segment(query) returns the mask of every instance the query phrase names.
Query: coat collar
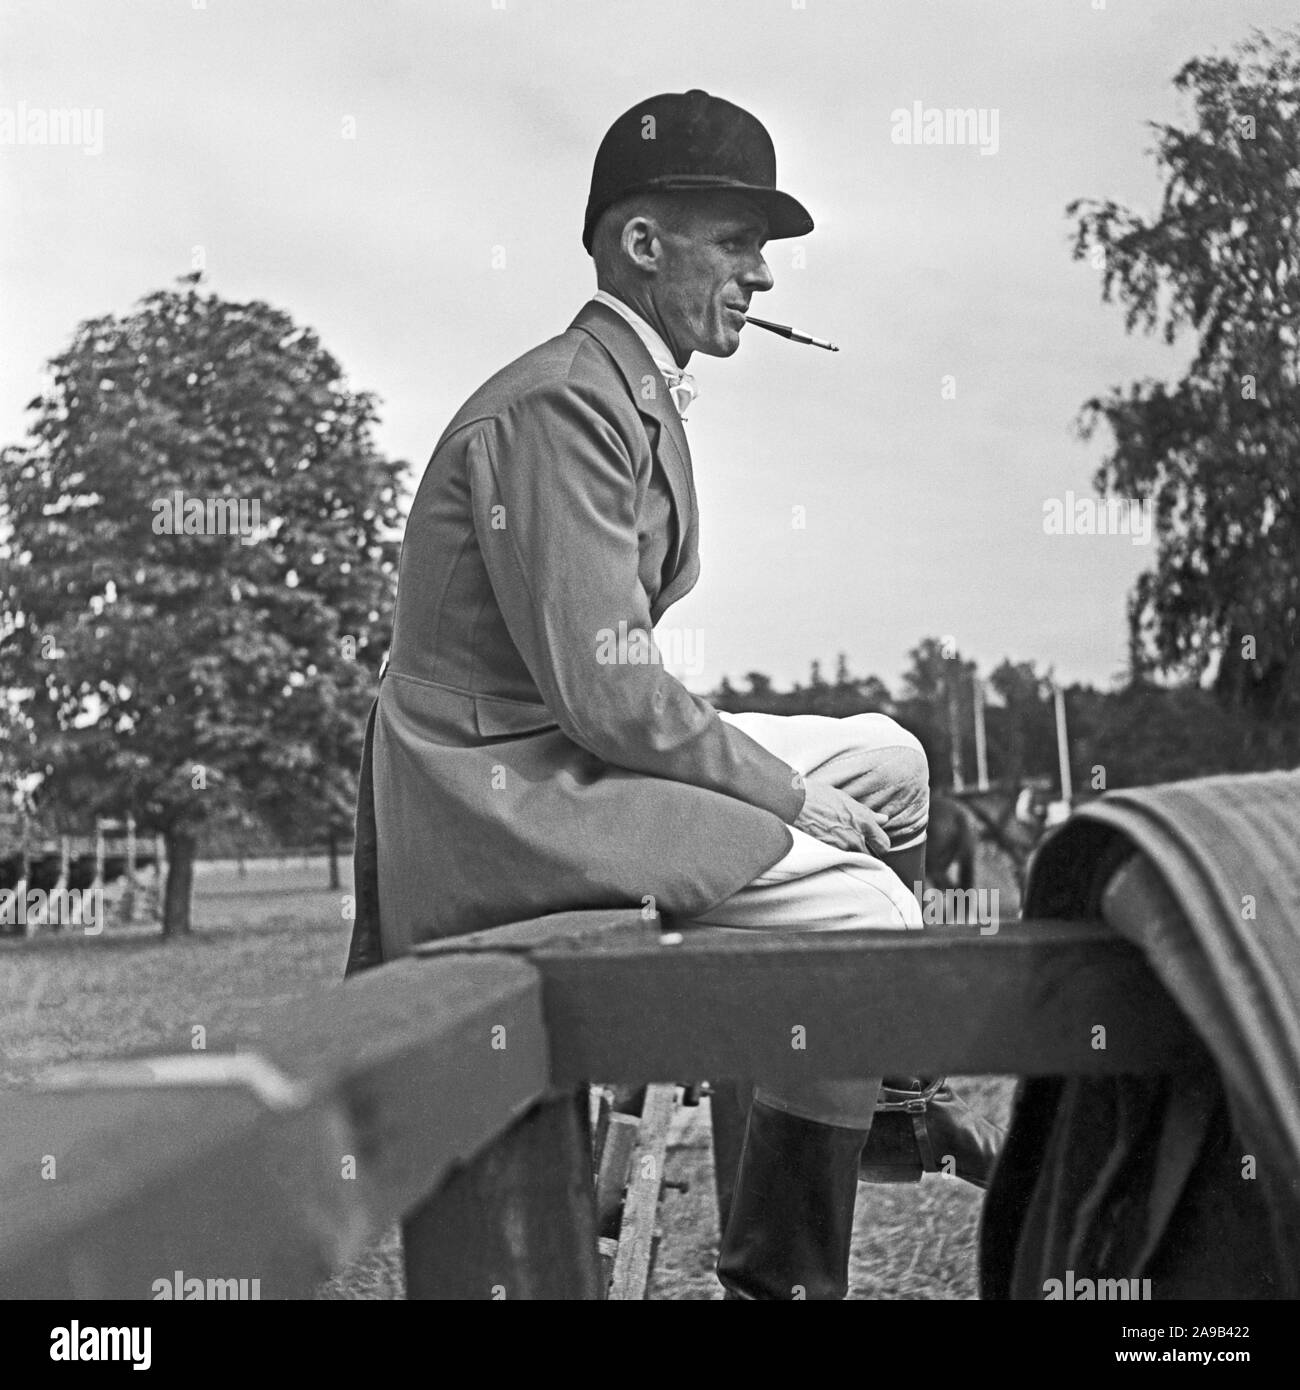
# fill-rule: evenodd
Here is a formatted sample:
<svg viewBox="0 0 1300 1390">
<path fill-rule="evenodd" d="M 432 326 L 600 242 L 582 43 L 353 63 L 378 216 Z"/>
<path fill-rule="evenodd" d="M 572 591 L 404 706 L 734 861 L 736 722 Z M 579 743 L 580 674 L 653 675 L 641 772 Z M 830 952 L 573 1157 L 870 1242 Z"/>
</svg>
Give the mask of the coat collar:
<svg viewBox="0 0 1300 1390">
<path fill-rule="evenodd" d="M 613 357 L 630 390 L 640 413 L 659 422 L 677 449 L 680 458 L 689 465 L 690 453 L 680 416 L 660 372 L 647 348 L 630 324 L 611 308 L 595 301 L 589 301 L 578 314 L 571 325 L 589 333 L 599 341 Z M 656 388 L 647 394 L 644 383 L 648 375 Z"/>
<path fill-rule="evenodd" d="M 674 577 L 661 593 L 656 607 L 665 607 L 692 587 L 698 572 L 698 561 L 694 558 L 698 542 L 698 518 L 689 447 L 680 417 L 666 385 L 645 344 L 626 320 L 607 306 L 590 300 L 569 325 L 593 336 L 608 352 L 623 378 L 639 414 L 658 423 L 656 455 L 667 480 L 678 519 L 677 532 L 667 570 Z M 647 379 L 655 389 L 646 391 Z"/>
</svg>

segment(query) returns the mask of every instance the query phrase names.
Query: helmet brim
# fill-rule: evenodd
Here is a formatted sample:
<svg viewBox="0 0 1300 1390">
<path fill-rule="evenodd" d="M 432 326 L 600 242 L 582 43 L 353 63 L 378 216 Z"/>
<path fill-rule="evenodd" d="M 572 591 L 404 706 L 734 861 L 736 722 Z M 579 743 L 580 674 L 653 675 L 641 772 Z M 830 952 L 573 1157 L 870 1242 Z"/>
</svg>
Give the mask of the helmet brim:
<svg viewBox="0 0 1300 1390">
<path fill-rule="evenodd" d="M 807 210 L 795 197 L 776 189 L 713 176 L 671 175 L 621 190 L 590 220 L 584 230 L 583 244 L 590 254 L 595 226 L 603 212 L 626 196 L 640 192 L 697 193 L 723 191 L 741 194 L 754 203 L 765 215 L 767 222 L 767 240 L 775 240 L 803 236 L 814 230 L 814 220 Z"/>
</svg>

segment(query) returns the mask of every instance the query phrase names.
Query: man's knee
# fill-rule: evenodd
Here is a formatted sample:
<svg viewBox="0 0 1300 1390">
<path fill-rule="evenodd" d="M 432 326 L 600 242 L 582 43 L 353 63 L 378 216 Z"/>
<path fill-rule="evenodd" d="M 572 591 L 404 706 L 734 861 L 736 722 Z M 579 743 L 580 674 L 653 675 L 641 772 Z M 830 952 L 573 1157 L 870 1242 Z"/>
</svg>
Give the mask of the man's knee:
<svg viewBox="0 0 1300 1390">
<path fill-rule="evenodd" d="M 862 733 L 864 746 L 871 752 L 872 782 L 882 784 L 886 804 L 877 809 L 885 810 L 888 817 L 887 828 L 895 845 L 909 844 L 924 834 L 928 825 L 929 795 L 929 765 L 923 746 L 915 735 L 887 715 L 873 713 L 848 717 Z"/>
</svg>

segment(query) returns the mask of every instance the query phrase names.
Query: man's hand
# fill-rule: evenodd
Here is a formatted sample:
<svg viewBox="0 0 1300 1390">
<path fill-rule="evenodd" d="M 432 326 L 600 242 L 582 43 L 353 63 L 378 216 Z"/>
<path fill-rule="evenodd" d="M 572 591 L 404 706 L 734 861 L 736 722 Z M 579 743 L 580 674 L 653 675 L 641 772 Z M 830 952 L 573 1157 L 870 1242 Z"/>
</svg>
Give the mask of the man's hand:
<svg viewBox="0 0 1300 1390">
<path fill-rule="evenodd" d="M 882 819 L 856 801 L 846 793 L 827 782 L 806 779 L 806 800 L 793 826 L 819 840 L 850 852 L 867 852 L 878 857 L 889 850 L 889 839 L 882 827 Z"/>
</svg>

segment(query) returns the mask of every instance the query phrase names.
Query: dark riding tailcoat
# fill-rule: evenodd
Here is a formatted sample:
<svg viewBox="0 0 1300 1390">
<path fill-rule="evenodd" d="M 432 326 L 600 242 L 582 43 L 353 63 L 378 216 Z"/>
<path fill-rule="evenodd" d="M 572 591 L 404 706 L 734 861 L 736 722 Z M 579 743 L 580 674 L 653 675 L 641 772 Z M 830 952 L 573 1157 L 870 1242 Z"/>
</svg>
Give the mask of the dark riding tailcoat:
<svg viewBox="0 0 1300 1390">
<path fill-rule="evenodd" d="M 421 941 L 571 908 L 645 905 L 690 918 L 730 895 L 785 855 L 804 795 L 792 768 L 726 722 L 653 660 L 639 640 L 698 579 L 698 518 L 689 451 L 680 419 L 652 358 L 633 329 L 608 307 L 590 302 L 566 330 L 490 378 L 458 412 L 438 444 L 413 502 L 403 543 L 391 656 L 374 709 L 358 819 L 359 916 L 353 968 L 374 928 L 375 870 L 384 959 Z"/>
</svg>

